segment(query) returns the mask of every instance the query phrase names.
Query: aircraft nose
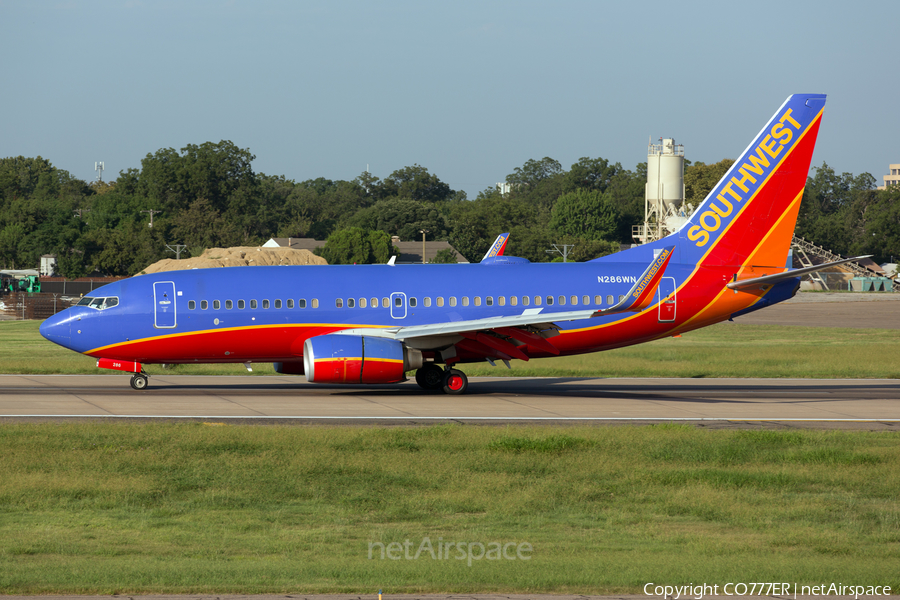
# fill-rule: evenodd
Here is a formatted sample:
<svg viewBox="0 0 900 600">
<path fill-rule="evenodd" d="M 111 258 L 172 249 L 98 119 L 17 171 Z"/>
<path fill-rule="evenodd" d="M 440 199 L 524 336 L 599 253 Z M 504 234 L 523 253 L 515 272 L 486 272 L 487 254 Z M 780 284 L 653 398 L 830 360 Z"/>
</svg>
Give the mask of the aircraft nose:
<svg viewBox="0 0 900 600">
<path fill-rule="evenodd" d="M 39 328 L 40 334 L 46 339 L 57 344 L 68 347 L 71 341 L 71 329 L 69 321 L 62 313 L 58 313 L 42 322 Z"/>
</svg>

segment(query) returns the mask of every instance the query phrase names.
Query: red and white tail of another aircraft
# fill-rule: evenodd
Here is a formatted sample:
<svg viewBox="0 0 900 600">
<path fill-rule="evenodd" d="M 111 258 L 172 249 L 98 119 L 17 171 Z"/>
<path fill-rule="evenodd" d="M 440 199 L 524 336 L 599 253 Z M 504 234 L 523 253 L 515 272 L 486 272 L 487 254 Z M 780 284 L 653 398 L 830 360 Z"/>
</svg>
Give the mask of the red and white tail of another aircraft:
<svg viewBox="0 0 900 600">
<path fill-rule="evenodd" d="M 137 276 L 99 288 L 77 305 L 43 322 L 40 332 L 49 340 L 98 359 L 98 366 L 132 373 L 131 386 L 142 390 L 148 382 L 143 363 L 274 363 L 276 372 L 305 375 L 310 383 L 392 384 L 404 381 L 409 371 L 423 388 L 463 394 L 469 385 L 460 365 L 482 361 L 508 361 L 602 351 L 659 339 L 713 324 L 791 298 L 799 287 L 799 276 L 810 269 L 789 271 L 785 266 L 825 102 L 824 94 L 801 94 L 789 96 L 680 231 L 656 242 L 583 263 L 531 263 L 524 259 L 504 255 L 508 234 L 501 235 L 478 265 L 368 265 L 231 268 L 181 271 Z"/>
</svg>

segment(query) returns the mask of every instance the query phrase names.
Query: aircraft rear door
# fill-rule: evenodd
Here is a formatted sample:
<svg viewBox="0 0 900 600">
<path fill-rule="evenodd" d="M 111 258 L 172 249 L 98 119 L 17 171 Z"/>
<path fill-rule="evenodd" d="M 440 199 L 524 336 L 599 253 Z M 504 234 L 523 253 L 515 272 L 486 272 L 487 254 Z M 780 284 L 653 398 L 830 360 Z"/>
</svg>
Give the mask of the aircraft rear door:
<svg viewBox="0 0 900 600">
<path fill-rule="evenodd" d="M 658 318 L 659 322 L 671 322 L 675 320 L 676 316 L 676 290 L 675 279 L 671 277 L 662 277 L 658 289 L 658 295 L 659 307 Z"/>
<path fill-rule="evenodd" d="M 393 292 L 390 297 L 390 309 L 392 318 L 397 319 L 402 319 L 406 317 L 407 313 L 407 303 L 406 294 L 401 292 Z"/>
<path fill-rule="evenodd" d="M 175 299 L 176 295 L 174 282 L 169 281 L 167 282 L 154 282 L 154 326 L 157 328 L 176 328 L 176 308 Z"/>
</svg>

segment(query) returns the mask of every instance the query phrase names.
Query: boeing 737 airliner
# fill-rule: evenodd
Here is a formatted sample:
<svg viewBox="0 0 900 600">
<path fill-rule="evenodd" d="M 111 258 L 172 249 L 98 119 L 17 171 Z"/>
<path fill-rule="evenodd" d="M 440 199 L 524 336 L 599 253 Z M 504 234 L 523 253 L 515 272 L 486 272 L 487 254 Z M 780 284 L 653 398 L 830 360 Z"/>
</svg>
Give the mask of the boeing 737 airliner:
<svg viewBox="0 0 900 600">
<path fill-rule="evenodd" d="M 246 363 L 273 362 L 278 373 L 305 374 L 309 382 L 381 384 L 399 383 L 412 370 L 420 387 L 458 394 L 467 391 L 467 377 L 457 367 L 464 363 L 559 356 L 607 350 L 681 334 L 783 301 L 797 293 L 801 274 L 831 265 L 789 271 L 786 262 L 825 102 L 824 94 L 802 94 L 789 97 L 680 230 L 662 240 L 583 263 L 530 264 L 526 259 L 503 256 L 507 236 L 502 234 L 480 264 L 244 267 L 182 271 L 137 276 L 99 288 L 76 305 L 43 322 L 39 331 L 48 340 L 99 359 L 97 367 L 132 372 L 131 387 L 142 390 L 149 383 L 141 364 Z"/>
</svg>

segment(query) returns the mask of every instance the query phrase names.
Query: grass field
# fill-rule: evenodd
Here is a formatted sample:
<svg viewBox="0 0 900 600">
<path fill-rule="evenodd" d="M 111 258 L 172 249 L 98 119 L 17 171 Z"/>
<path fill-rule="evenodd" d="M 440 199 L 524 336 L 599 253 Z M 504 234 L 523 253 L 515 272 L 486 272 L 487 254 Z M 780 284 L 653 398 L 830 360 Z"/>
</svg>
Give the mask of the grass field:
<svg viewBox="0 0 900 600">
<path fill-rule="evenodd" d="M 900 378 L 900 330 L 822 328 L 721 324 L 685 334 L 682 338 L 669 338 L 646 344 L 594 354 L 513 362 L 513 370 L 481 363 L 462 366 L 468 375 L 652 377 L 785 377 L 810 378 Z M 94 359 L 72 352 L 45 340 L 38 333 L 39 321 L 2 321 L 0 325 L 0 373 L 99 373 Z M 244 367 L 239 365 L 180 365 L 165 371 L 158 365 L 146 365 L 149 374 L 171 373 L 188 374 L 246 374 Z M 254 366 L 254 374 L 273 374 L 271 365 L 262 364 Z"/>
<path fill-rule="evenodd" d="M 807 585 L 834 582 L 900 587 L 900 446 L 894 433 L 795 431 L 713 431 L 680 426 L 560 428 L 442 426 L 418 428 L 281 427 L 87 423 L 0 425 L 0 593 L 320 593 L 485 592 L 638 593 L 646 582 L 673 584 L 781 581 Z M 438 545 L 454 543 L 448 558 L 437 558 Z M 413 558 L 427 538 L 434 550 Z M 493 555 L 478 556 L 494 543 L 503 544 Z"/>
</svg>

